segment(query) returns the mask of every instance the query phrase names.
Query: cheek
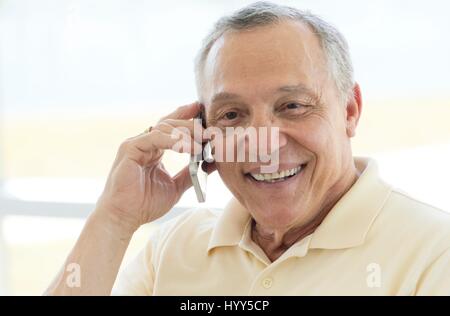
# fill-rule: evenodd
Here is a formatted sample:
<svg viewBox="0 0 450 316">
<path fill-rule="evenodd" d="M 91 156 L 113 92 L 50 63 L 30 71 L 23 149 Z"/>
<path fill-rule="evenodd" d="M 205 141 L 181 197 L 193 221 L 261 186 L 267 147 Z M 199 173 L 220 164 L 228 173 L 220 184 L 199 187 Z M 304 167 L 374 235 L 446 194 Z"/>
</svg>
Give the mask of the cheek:
<svg viewBox="0 0 450 316">
<path fill-rule="evenodd" d="M 326 123 L 322 120 L 316 119 L 310 119 L 301 123 L 295 127 L 291 129 L 290 133 L 295 142 L 307 150 L 315 155 L 321 155 L 325 153 L 330 149 L 331 145 L 334 141 L 335 134 L 332 129 L 330 125 Z"/>
<path fill-rule="evenodd" d="M 345 138 L 345 130 L 341 130 L 341 126 L 333 124 L 338 122 L 331 122 L 322 118 L 317 118 L 311 120 L 304 124 L 296 131 L 297 141 L 302 147 L 311 152 L 314 157 L 314 168 L 312 174 L 311 182 L 314 183 L 323 189 L 327 188 L 330 181 L 334 181 L 336 177 L 340 174 L 340 170 L 343 162 L 346 145 L 344 142 Z"/>
<path fill-rule="evenodd" d="M 245 201 L 244 195 L 245 197 L 245 191 L 246 185 L 243 183 L 241 175 L 237 165 L 233 163 L 216 163 L 218 172 L 224 184 L 237 199 L 242 202 Z"/>
<path fill-rule="evenodd" d="M 228 163 L 222 162 L 224 163 L 216 163 L 217 169 L 218 172 L 221 178 L 227 186 L 234 186 L 236 182 L 236 181 L 240 180 L 238 178 L 239 174 L 237 169 L 237 165 L 233 163 Z"/>
<path fill-rule="evenodd" d="M 224 179 L 227 174 L 226 168 L 224 164 L 225 163 L 221 163 L 216 161 L 215 163 L 216 165 L 217 170 L 222 179 Z"/>
</svg>

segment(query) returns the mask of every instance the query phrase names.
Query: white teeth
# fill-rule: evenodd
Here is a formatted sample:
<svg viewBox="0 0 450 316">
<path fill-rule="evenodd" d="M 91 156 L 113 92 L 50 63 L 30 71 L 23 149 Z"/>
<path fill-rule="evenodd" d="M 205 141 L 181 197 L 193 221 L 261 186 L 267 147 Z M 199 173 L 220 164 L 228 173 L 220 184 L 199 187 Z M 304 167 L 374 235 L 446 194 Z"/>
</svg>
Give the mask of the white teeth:
<svg viewBox="0 0 450 316">
<path fill-rule="evenodd" d="M 256 180 L 260 181 L 264 181 L 264 176 L 260 174 L 252 174 L 252 175 Z"/>
<path fill-rule="evenodd" d="M 270 182 L 274 182 L 278 180 L 284 180 L 284 178 L 297 174 L 302 168 L 303 167 L 299 166 L 298 167 L 290 169 L 272 173 L 267 173 L 263 174 L 259 173 L 251 173 L 251 175 L 255 180 L 259 181 Z"/>
</svg>

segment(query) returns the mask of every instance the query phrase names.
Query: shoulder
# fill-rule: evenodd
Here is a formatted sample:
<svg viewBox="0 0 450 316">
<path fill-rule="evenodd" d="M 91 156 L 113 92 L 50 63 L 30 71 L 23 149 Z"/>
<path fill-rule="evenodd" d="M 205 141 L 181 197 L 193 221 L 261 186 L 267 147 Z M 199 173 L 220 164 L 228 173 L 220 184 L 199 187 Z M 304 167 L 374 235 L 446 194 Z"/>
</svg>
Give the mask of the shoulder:
<svg viewBox="0 0 450 316">
<path fill-rule="evenodd" d="M 181 214 L 176 216 L 169 220 L 160 224 L 159 234 L 161 238 L 167 238 L 171 235 L 177 232 L 184 231 L 189 231 L 191 234 L 195 231 L 209 230 L 214 226 L 217 220 L 220 215 L 221 211 L 211 209 L 207 208 L 193 208 L 187 210 Z"/>
<path fill-rule="evenodd" d="M 406 193 L 398 189 L 393 189 L 384 207 L 390 212 L 392 216 L 402 219 L 402 222 L 407 225 L 418 225 L 424 229 L 431 228 L 445 231 L 450 233 L 450 213 L 413 197 Z"/>
<path fill-rule="evenodd" d="M 181 214 L 165 222 L 161 223 L 155 234 L 150 238 L 153 248 L 156 253 L 160 253 L 163 248 L 172 247 L 186 247 L 193 242 L 197 247 L 205 244 L 205 249 L 207 243 L 221 213 L 221 211 L 205 208 L 195 208 L 187 210 Z"/>
<path fill-rule="evenodd" d="M 376 221 L 380 229 L 386 233 L 390 233 L 392 240 L 400 239 L 403 241 L 406 247 L 408 244 L 421 245 L 430 249 L 433 248 L 437 251 L 441 251 L 450 247 L 450 213 L 419 200 L 398 189 L 392 189 L 392 190 L 381 211 Z"/>
<path fill-rule="evenodd" d="M 219 212 L 207 209 L 190 209 L 158 225 L 157 229 L 152 233 L 145 246 L 137 256 L 130 262 L 126 266 L 121 272 L 117 279 L 113 290 L 113 294 L 118 295 L 151 295 L 153 291 L 156 274 L 160 260 L 164 254 L 169 255 L 173 262 L 180 262 L 187 253 L 195 253 L 198 247 L 187 246 L 188 243 L 192 243 L 193 239 L 198 242 L 204 239 L 214 224 Z"/>
</svg>

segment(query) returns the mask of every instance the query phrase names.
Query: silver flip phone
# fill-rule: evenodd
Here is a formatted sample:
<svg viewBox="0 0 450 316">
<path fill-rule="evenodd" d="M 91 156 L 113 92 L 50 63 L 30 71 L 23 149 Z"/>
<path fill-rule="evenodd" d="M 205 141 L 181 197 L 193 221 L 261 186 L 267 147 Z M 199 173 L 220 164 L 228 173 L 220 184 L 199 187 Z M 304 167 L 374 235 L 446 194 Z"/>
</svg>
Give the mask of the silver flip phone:
<svg viewBox="0 0 450 316">
<path fill-rule="evenodd" d="M 205 160 L 210 161 L 212 160 L 210 142 L 206 142 L 203 146 L 202 151 L 199 155 L 191 155 L 189 165 L 189 170 L 192 183 L 199 203 L 205 202 L 206 198 L 207 174 L 203 169 L 201 165 L 205 163 Z M 201 119 L 202 125 L 206 129 L 206 125 L 204 117 L 203 109 L 197 117 L 197 119 Z"/>
</svg>

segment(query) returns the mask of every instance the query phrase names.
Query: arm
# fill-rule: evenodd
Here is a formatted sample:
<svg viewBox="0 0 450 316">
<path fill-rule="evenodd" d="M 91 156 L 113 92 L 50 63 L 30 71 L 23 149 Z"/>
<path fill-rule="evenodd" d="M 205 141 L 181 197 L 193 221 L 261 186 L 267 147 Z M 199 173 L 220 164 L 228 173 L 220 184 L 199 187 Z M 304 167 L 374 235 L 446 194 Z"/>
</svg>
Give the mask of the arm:
<svg viewBox="0 0 450 316">
<path fill-rule="evenodd" d="M 132 236 L 113 222 L 106 218 L 102 217 L 101 212 L 94 211 L 88 219 L 79 238 L 67 259 L 62 269 L 47 290 L 45 294 L 50 295 L 109 295 L 117 274 L 124 255 Z"/>
<path fill-rule="evenodd" d="M 104 190 L 97 203 L 95 211 L 89 217 L 76 244 L 67 259 L 63 267 L 45 294 L 50 295 L 109 295 L 114 283 L 123 257 L 133 234 L 142 224 L 154 221 L 168 212 L 192 184 L 190 178 L 188 165 L 173 177 L 168 174 L 161 161 L 164 150 L 171 149 L 180 152 L 191 153 L 192 144 L 196 146 L 202 146 L 192 140 L 194 126 L 192 119 L 198 114 L 200 107 L 198 102 L 179 108 L 174 112 L 162 119 L 151 131 L 126 140 L 120 147 L 107 180 Z M 182 133 L 183 137 L 175 138 L 171 136 L 174 129 Z M 184 146 L 175 146 L 181 140 L 191 139 L 191 142 L 183 141 Z"/>
</svg>

